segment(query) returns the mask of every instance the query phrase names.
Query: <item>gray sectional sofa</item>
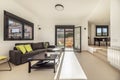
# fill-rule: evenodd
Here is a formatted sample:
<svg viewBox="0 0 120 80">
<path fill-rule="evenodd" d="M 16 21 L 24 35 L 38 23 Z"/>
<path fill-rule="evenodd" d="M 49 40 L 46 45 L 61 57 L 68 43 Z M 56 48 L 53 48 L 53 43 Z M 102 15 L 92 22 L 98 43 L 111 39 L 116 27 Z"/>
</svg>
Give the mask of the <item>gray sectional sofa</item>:
<svg viewBox="0 0 120 80">
<path fill-rule="evenodd" d="M 54 48 L 56 47 L 54 45 L 50 45 L 49 42 L 36 42 L 38 43 L 16 43 L 15 46 L 20 45 L 30 44 L 33 50 L 34 51 L 28 52 L 24 53 L 26 54 L 21 54 L 23 53 L 15 48 L 17 47 L 14 47 L 14 49 L 9 51 L 10 62 L 16 65 L 22 64 L 27 62 L 28 58 L 32 57 L 33 56 L 41 53 L 47 51 L 52 51 L 53 47 Z M 46 49 L 44 45 L 46 43 L 48 44 L 48 46 Z"/>
</svg>

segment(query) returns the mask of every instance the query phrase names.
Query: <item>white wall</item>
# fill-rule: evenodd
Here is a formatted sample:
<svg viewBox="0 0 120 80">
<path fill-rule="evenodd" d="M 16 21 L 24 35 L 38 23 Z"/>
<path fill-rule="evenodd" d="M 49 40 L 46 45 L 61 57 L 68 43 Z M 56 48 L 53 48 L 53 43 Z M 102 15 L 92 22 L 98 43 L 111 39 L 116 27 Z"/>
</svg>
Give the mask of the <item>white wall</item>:
<svg viewBox="0 0 120 80">
<path fill-rule="evenodd" d="M 111 10 L 110 14 L 111 12 L 110 18 L 111 16 L 111 22 L 110 20 L 111 24 L 111 46 L 120 46 L 120 0 L 111 0 Z"/>
<path fill-rule="evenodd" d="M 0 32 L 0 55 L 7 55 L 9 54 L 9 50 L 13 49 L 14 44 L 17 43 L 22 42 L 20 43 L 25 42 L 32 42 L 49 41 L 51 45 L 52 44 L 56 43 L 55 42 L 55 25 L 69 25 L 82 26 L 82 50 L 87 50 L 88 48 L 88 22 L 86 21 L 81 22 L 83 21 L 78 17 L 78 18 L 72 18 L 74 17 L 68 18 L 62 17 L 59 15 L 54 17 L 49 16 L 45 16 L 41 15 L 41 19 L 39 16 L 39 20 L 33 13 L 34 12 L 31 12 L 26 8 L 22 6 L 11 0 L 0 0 L 0 29 L 1 27 Z M 22 41 L 4 41 L 3 38 L 4 38 L 3 33 L 4 33 L 3 30 L 4 26 L 3 22 L 4 16 L 4 10 L 5 10 L 16 15 L 18 15 L 18 16 L 30 21 L 34 23 L 35 27 L 34 25 L 34 40 L 30 41 L 32 40 Z M 41 26 L 41 30 L 38 30 L 38 24 L 40 28 Z M 84 30 L 84 27 L 86 27 L 86 30 Z"/>
<path fill-rule="evenodd" d="M 80 18 L 68 18 L 64 17 L 64 18 L 59 15 L 55 17 L 51 17 L 47 16 L 47 18 L 42 18 L 41 16 L 40 20 L 40 24 L 39 22 L 41 29 L 39 32 L 40 38 L 39 37 L 40 41 L 49 41 L 51 45 L 52 44 L 55 44 L 55 25 L 69 25 L 82 26 L 82 31 L 81 29 L 82 33 L 82 50 L 87 50 L 88 48 L 88 21 L 79 19 Z M 84 27 L 86 27 L 86 30 L 84 30 Z"/>
<path fill-rule="evenodd" d="M 100 0 L 99 2 L 93 11 L 89 16 L 89 21 L 95 24 L 99 24 L 103 25 L 104 24 L 110 24 L 110 0 Z"/>
<path fill-rule="evenodd" d="M 69 25 L 82 26 L 81 30 L 82 32 L 82 50 L 87 50 L 88 48 L 88 22 L 86 21 L 82 21 L 79 19 L 62 19 L 50 18 L 45 19 L 47 20 L 41 19 L 40 26 L 41 24 L 41 30 L 38 32 L 40 32 L 39 36 L 40 34 L 40 41 L 48 41 L 52 44 L 56 43 L 55 42 L 55 25 Z M 86 28 L 86 30 L 83 29 Z"/>
<path fill-rule="evenodd" d="M 36 32 L 37 28 L 36 29 L 38 22 L 38 21 L 36 17 L 32 14 L 30 14 L 32 13 L 23 8 L 19 5 L 14 2 L 15 1 L 9 0 L 0 0 L 0 55 L 8 55 L 9 54 L 9 50 L 12 49 L 13 49 L 14 44 L 18 42 L 30 42 L 31 40 L 30 41 L 26 40 L 28 41 L 6 41 L 2 40 L 4 39 L 3 33 L 5 32 L 3 32 L 4 26 L 3 22 L 4 24 L 3 19 L 4 21 L 4 10 L 5 10 L 19 16 L 34 23 L 35 27 L 34 25 L 35 34 L 34 32 L 35 35 L 34 40 L 32 40 L 32 42 L 35 41 L 39 40 L 38 39 L 38 33 Z"/>
<path fill-rule="evenodd" d="M 90 44 L 92 44 L 93 46 L 94 42 L 94 37 L 96 37 L 96 25 L 110 25 L 108 24 L 95 24 L 91 23 L 90 27 L 89 25 L 90 29 L 89 28 L 90 32 L 89 31 L 90 38 Z M 110 31 L 110 26 L 108 26 L 109 32 L 108 30 L 109 33 L 109 37 L 111 32 Z M 105 36 L 98 36 L 101 37 L 107 37 Z"/>
<path fill-rule="evenodd" d="M 88 34 L 90 37 L 89 44 L 92 44 L 93 46 L 94 42 L 94 38 L 96 35 L 96 25 L 110 25 L 110 0 L 100 0 L 96 7 L 95 8 L 92 12 L 93 13 L 90 13 L 89 17 L 88 15 L 88 20 L 90 25 L 89 26 L 89 32 L 88 30 L 89 34 Z M 110 27 L 109 28 L 110 30 Z"/>
<path fill-rule="evenodd" d="M 40 37 L 40 41 L 48 41 L 52 44 L 55 44 L 55 25 L 70 25 L 81 26 L 81 21 L 78 19 L 64 19 L 66 18 L 62 19 L 64 18 L 58 18 L 60 19 L 57 18 L 50 17 L 46 18 L 41 18 L 40 21 L 41 21 L 40 24 L 41 30 L 39 31 L 40 35 L 39 33 Z"/>
<path fill-rule="evenodd" d="M 82 50 L 88 50 L 88 19 L 85 19 L 82 23 Z"/>
<path fill-rule="evenodd" d="M 91 34 L 90 32 L 91 35 L 90 40 L 91 38 L 90 42 L 91 40 L 91 44 L 94 44 L 94 38 L 96 33 L 95 28 L 96 30 L 96 25 L 95 24 L 91 24 Z"/>
</svg>

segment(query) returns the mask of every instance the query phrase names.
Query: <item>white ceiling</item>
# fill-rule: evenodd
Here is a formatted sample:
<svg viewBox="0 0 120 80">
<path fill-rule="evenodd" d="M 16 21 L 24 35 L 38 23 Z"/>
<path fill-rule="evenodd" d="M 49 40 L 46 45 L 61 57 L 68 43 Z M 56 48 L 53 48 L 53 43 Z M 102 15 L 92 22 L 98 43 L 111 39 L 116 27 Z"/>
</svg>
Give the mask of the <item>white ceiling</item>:
<svg viewBox="0 0 120 80">
<path fill-rule="evenodd" d="M 97 6 L 96 7 L 91 14 L 89 18 L 89 20 L 91 23 L 100 24 L 110 24 L 110 0 L 105 0 L 103 1 L 101 0 Z"/>
<path fill-rule="evenodd" d="M 15 2 L 21 5 L 25 8 L 27 9 L 38 17 L 41 18 L 41 17 L 45 17 L 48 18 L 46 17 L 59 18 L 69 18 L 73 19 L 71 18 L 76 19 L 74 18 L 78 19 L 82 19 L 80 20 L 84 19 L 89 16 L 100 2 L 102 0 L 15 0 Z M 65 5 L 64 6 L 64 10 L 62 11 L 56 11 L 55 8 L 55 4 L 59 4 L 57 3 Z"/>
</svg>

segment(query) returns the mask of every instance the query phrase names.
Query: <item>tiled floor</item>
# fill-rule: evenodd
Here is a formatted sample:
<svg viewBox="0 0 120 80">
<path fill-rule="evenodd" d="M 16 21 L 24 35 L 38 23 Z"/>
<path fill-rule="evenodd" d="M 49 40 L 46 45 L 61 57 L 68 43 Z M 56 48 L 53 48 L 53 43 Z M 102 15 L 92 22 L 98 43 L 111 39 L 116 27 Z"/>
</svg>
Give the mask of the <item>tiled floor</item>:
<svg viewBox="0 0 120 80">
<path fill-rule="evenodd" d="M 120 71 L 112 67 L 112 66 L 105 62 L 95 56 L 92 56 L 94 55 L 87 53 L 89 52 L 83 52 L 79 54 L 77 54 L 77 57 L 85 72 L 88 78 L 88 80 L 120 80 Z"/>
<path fill-rule="evenodd" d="M 79 54 L 76 54 L 79 61 L 83 69 L 87 76 L 88 80 L 120 80 L 120 71 L 119 71 L 116 69 L 112 67 L 108 64 L 102 61 L 96 57 L 91 54 L 90 54 L 87 52 L 83 52 Z M 54 79 L 54 75 L 56 74 L 53 73 L 53 69 L 44 69 L 36 70 L 32 70 L 32 72 L 30 73 L 26 72 L 28 71 L 28 65 L 27 63 L 22 65 L 16 66 L 12 65 L 12 69 L 13 67 L 12 71 L 0 71 L 0 80 L 52 80 Z M 0 68 L 4 68 L 8 65 L 6 64 L 2 65 L 0 65 Z"/>
</svg>

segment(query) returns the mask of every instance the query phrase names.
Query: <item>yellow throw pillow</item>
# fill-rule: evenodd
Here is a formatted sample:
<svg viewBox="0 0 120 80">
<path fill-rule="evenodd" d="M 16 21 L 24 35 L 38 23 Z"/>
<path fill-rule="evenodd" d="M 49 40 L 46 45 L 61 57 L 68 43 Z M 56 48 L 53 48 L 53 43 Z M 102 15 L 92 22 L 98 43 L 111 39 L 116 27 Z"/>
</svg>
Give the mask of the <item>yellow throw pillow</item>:
<svg viewBox="0 0 120 80">
<path fill-rule="evenodd" d="M 25 49 L 24 45 L 17 45 L 16 48 L 22 52 L 24 55 L 26 53 L 26 49 Z"/>
<path fill-rule="evenodd" d="M 25 48 L 27 52 L 29 52 L 33 51 L 30 44 L 26 44 L 28 45 L 24 45 Z"/>
<path fill-rule="evenodd" d="M 0 60 L 6 59 L 8 57 L 6 56 L 0 56 Z"/>
</svg>

